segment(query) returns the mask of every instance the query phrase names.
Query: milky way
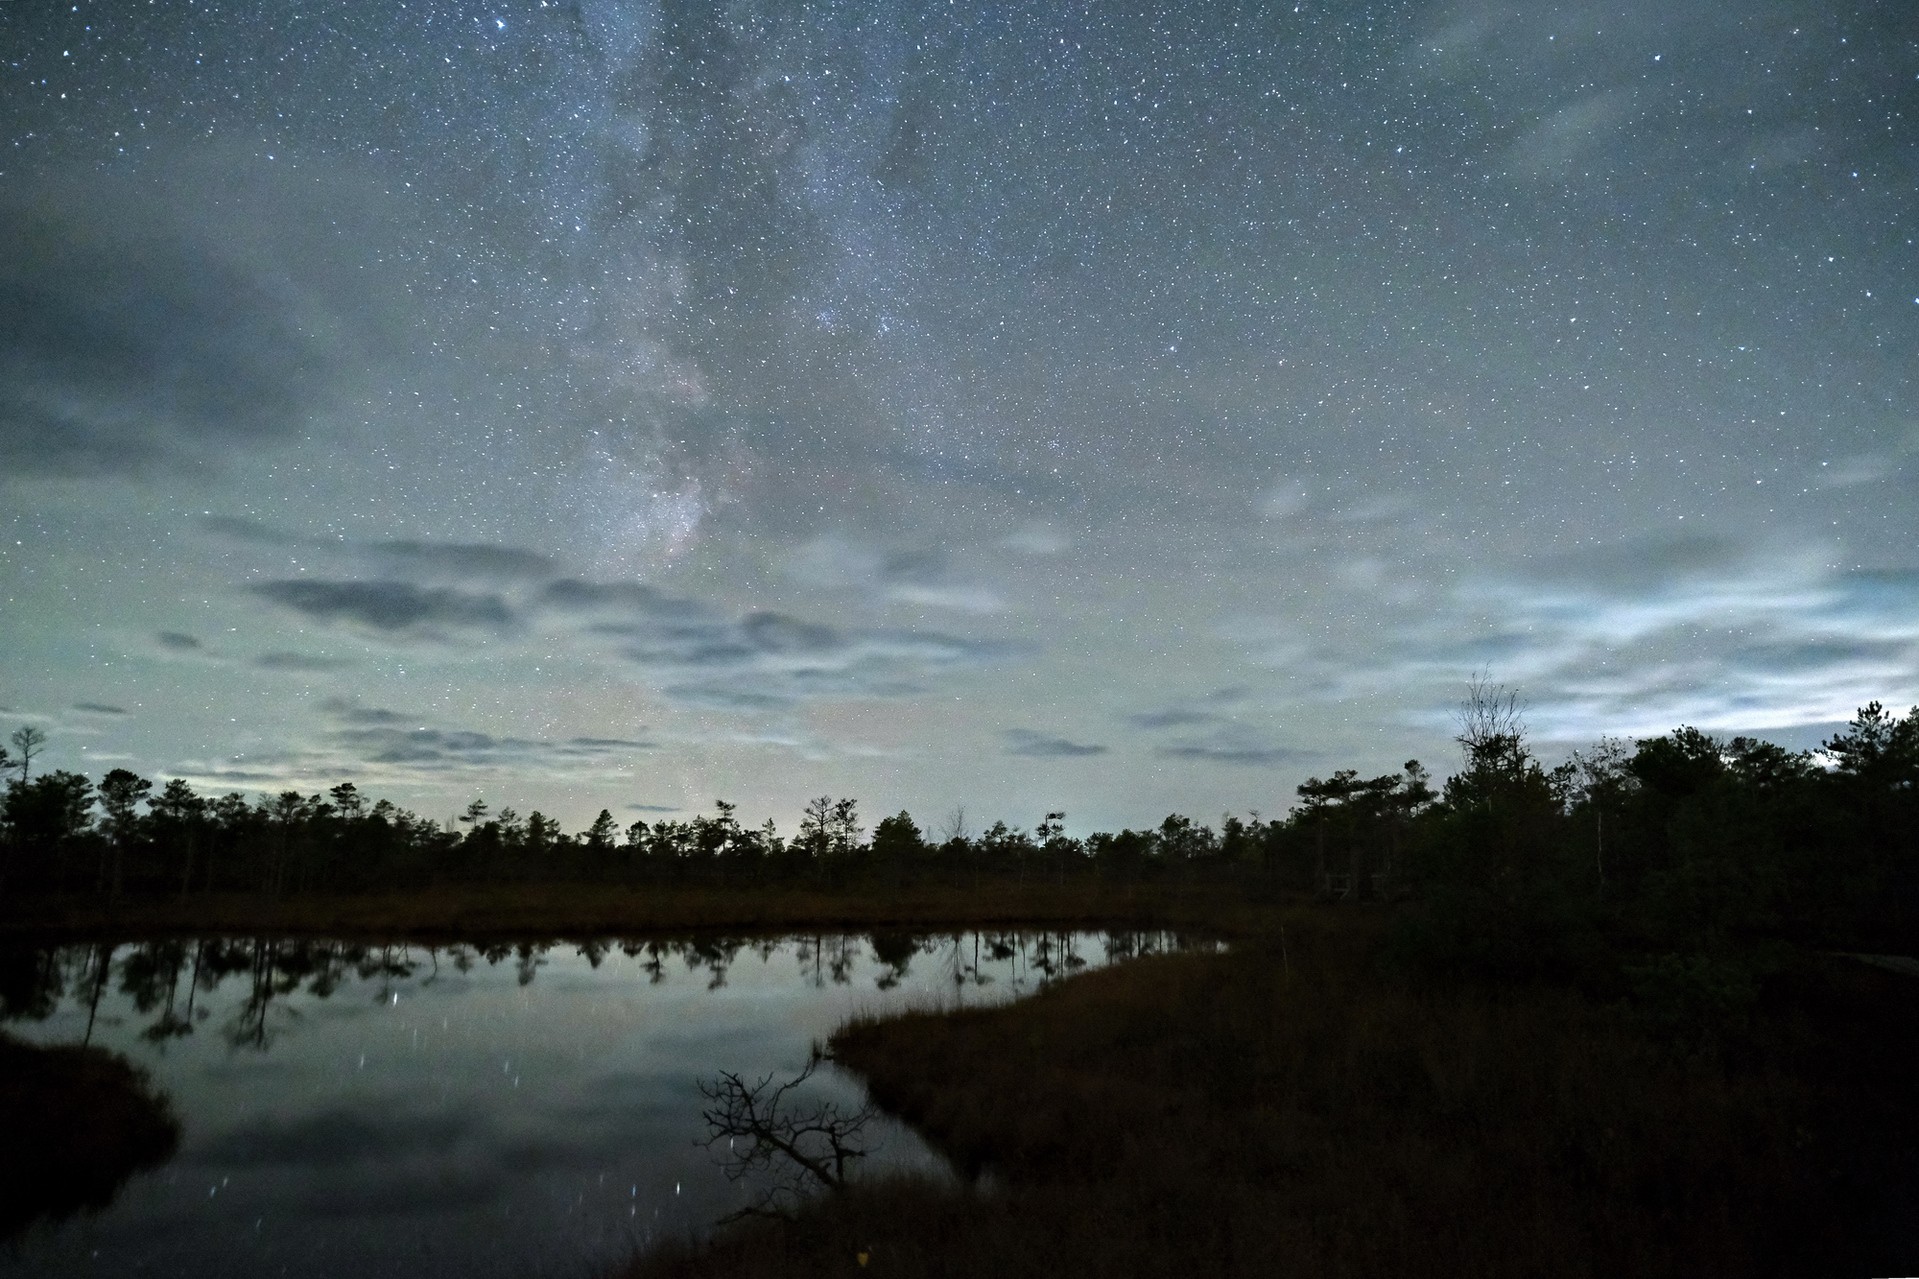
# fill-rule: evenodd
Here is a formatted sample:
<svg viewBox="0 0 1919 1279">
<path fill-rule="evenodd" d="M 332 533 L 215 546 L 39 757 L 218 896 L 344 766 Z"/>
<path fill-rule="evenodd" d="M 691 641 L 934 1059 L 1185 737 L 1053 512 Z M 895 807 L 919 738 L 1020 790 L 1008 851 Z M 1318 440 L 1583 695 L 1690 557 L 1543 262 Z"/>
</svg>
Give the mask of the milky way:
<svg viewBox="0 0 1919 1279">
<path fill-rule="evenodd" d="M 345 778 L 438 816 L 479 795 L 564 816 L 700 808 L 720 795 L 785 820 L 823 791 L 938 822 L 956 807 L 1025 824 L 1058 807 L 1076 828 L 1284 805 L 1307 774 L 1454 762 L 1448 712 L 1475 671 L 1520 689 L 1542 752 L 1689 723 L 1809 744 L 1867 699 L 1919 703 L 1919 251 L 1919 26 L 1905 4 L 1447 3 L 1176 5 L 437 3 L 264 5 L 159 1 L 0 9 L 0 440 L 5 717 L 49 731 L 48 765 L 183 776 L 210 790 L 317 789 Z"/>
</svg>

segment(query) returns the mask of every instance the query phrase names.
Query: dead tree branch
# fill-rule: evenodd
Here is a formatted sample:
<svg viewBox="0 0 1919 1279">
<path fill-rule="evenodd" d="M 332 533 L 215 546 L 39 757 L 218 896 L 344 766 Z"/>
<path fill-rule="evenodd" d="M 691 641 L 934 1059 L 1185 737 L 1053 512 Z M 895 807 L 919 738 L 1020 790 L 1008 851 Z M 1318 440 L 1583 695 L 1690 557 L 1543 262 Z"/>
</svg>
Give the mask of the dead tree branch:
<svg viewBox="0 0 1919 1279">
<path fill-rule="evenodd" d="M 745 1216 L 784 1216 L 797 1201 L 816 1188 L 837 1194 L 846 1187 L 850 1163 L 867 1155 L 863 1132 L 876 1113 L 870 1105 L 848 1114 L 831 1102 L 797 1106 L 790 1096 L 814 1074 L 819 1060 L 815 1057 L 795 1078 L 775 1086 L 771 1074 L 750 1085 L 737 1073 L 722 1072 L 699 1087 L 709 1105 L 701 1112 L 711 1134 L 703 1144 L 718 1155 L 729 1179 L 737 1181 L 753 1176 L 770 1175 L 772 1183 L 753 1204 L 722 1219 L 729 1221 Z"/>
</svg>

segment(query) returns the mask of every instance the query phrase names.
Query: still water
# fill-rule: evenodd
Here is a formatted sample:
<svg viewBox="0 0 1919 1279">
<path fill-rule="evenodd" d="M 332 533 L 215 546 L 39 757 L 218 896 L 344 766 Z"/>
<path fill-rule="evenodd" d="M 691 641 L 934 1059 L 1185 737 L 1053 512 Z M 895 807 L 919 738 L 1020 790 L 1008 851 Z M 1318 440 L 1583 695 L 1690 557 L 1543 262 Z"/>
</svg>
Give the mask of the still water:
<svg viewBox="0 0 1919 1279">
<path fill-rule="evenodd" d="M 0 1275 L 586 1276 L 662 1235 L 700 1234 L 765 1188 L 729 1180 L 718 1152 L 706 1150 L 700 1083 L 721 1071 L 785 1080 L 805 1067 L 812 1046 L 855 1013 L 1004 1001 L 1081 970 L 1151 951 L 1199 944 L 1168 933 L 956 933 L 604 942 L 539 946 L 390 946 L 249 938 L 75 947 L 5 957 L 6 1030 L 33 1043 L 91 1043 L 126 1055 L 168 1096 L 183 1132 L 173 1159 L 128 1181 L 108 1208 L 0 1244 Z M 952 1175 L 911 1130 L 884 1118 L 869 1127 L 864 1173 L 903 1168 Z M 856 1079 L 826 1066 L 807 1083 L 807 1100 L 857 1108 L 864 1098 Z"/>
</svg>

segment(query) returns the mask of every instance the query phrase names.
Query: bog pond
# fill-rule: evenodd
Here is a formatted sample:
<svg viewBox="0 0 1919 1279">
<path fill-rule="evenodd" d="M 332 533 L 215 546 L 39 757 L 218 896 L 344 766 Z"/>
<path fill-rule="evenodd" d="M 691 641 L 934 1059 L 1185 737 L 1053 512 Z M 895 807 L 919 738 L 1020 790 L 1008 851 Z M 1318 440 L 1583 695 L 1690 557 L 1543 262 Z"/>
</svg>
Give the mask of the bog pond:
<svg viewBox="0 0 1919 1279">
<path fill-rule="evenodd" d="M 588 1276 L 661 1235 L 699 1235 L 765 1187 L 728 1178 L 721 1151 L 707 1149 L 700 1084 L 723 1071 L 784 1081 L 805 1068 L 813 1045 L 855 1014 L 1000 1002 L 1090 968 L 1150 952 L 1211 945 L 1171 933 L 957 932 L 605 941 L 550 945 L 393 945 L 240 938 L 8 949 L 0 955 L 0 1029 L 31 1044 L 89 1044 L 121 1054 L 145 1070 L 180 1122 L 178 1150 L 161 1166 L 133 1175 L 103 1210 L 35 1224 L 0 1246 L 0 1275 Z M 863 1174 L 903 1168 L 952 1175 L 912 1131 L 883 1117 L 868 1127 Z M 828 1063 L 805 1084 L 806 1101 L 859 1107 L 863 1089 Z"/>
</svg>

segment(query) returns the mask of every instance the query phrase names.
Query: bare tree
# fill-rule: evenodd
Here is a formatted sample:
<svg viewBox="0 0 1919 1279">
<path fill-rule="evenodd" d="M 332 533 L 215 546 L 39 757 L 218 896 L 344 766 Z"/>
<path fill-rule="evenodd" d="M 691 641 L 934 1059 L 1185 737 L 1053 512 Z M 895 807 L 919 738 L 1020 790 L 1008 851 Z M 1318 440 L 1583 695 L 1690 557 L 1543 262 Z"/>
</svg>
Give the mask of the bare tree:
<svg viewBox="0 0 1919 1279">
<path fill-rule="evenodd" d="M 1466 696 L 1455 713 L 1460 730 L 1455 739 L 1465 753 L 1468 767 L 1475 770 L 1516 771 L 1528 756 L 1524 706 L 1515 690 L 1491 681 L 1482 671 L 1471 678 Z"/>
<path fill-rule="evenodd" d="M 771 1183 L 751 1204 L 723 1218 L 723 1222 L 750 1216 L 787 1216 L 792 1205 L 817 1188 L 838 1194 L 846 1188 L 850 1163 L 868 1154 L 863 1132 L 876 1113 L 869 1104 L 847 1114 L 832 1102 L 795 1106 L 790 1095 L 813 1075 L 821 1058 L 816 1054 L 795 1078 L 774 1087 L 771 1074 L 750 1085 L 734 1072 L 720 1072 L 712 1081 L 702 1081 L 699 1089 L 709 1105 L 701 1114 L 711 1133 L 703 1145 L 717 1153 L 722 1142 L 721 1162 L 730 1181 L 762 1174 L 770 1175 Z"/>
<path fill-rule="evenodd" d="M 18 765 L 21 772 L 21 781 L 23 785 L 29 780 L 31 762 L 33 757 L 47 741 L 47 735 L 42 729 L 29 725 L 23 725 L 13 732 L 10 739 L 13 746 L 19 753 Z"/>
</svg>

